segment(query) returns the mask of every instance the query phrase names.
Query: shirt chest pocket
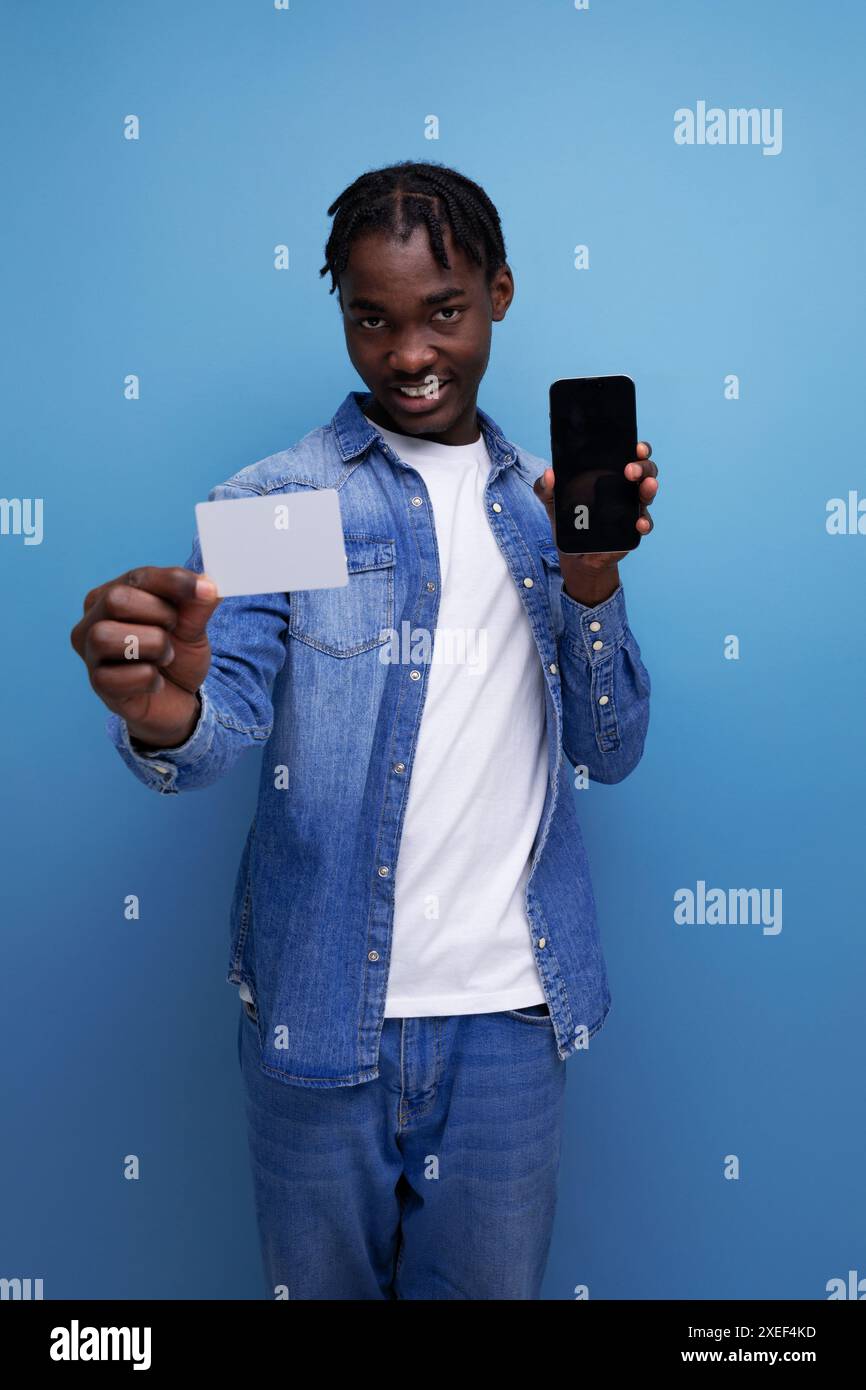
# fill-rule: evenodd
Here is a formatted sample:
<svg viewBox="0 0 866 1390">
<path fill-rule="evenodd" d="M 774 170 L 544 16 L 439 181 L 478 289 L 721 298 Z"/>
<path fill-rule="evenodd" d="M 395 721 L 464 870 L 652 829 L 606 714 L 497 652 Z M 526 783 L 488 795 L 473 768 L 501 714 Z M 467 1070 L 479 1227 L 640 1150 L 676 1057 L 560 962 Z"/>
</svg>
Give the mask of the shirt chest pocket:
<svg viewBox="0 0 866 1390">
<path fill-rule="evenodd" d="M 291 593 L 289 631 L 290 636 L 333 656 L 348 658 L 383 644 L 394 623 L 394 582 L 396 551 L 394 540 L 349 532 L 344 537 L 348 576 L 347 585 L 338 588 L 298 591 Z"/>
</svg>

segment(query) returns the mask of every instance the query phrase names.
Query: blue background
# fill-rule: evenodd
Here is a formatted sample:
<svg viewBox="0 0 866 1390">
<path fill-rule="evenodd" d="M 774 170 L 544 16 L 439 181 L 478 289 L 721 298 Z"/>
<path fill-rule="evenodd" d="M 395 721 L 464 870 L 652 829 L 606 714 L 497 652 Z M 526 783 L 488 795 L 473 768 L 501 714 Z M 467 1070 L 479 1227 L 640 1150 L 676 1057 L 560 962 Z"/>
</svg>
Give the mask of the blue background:
<svg viewBox="0 0 866 1390">
<path fill-rule="evenodd" d="M 568 1061 L 568 1125 L 545 1298 L 568 1299 L 585 1283 L 592 1298 L 825 1298 L 827 1279 L 866 1269 L 863 1082 L 863 537 L 826 534 L 826 501 L 866 487 L 862 457 L 864 11 L 859 4 L 595 0 L 584 14 L 567 1 L 441 0 L 434 6 L 293 0 L 287 14 L 255 0 L 6 5 L 8 72 L 0 99 L 9 148 L 2 262 L 12 337 L 3 377 L 2 495 L 45 498 L 44 543 L 0 536 L 3 752 L 2 1277 L 43 1277 L 45 1297 L 259 1298 L 263 1295 L 236 1054 L 237 990 L 226 985 L 229 898 L 255 795 L 259 758 L 251 754 L 207 794 L 159 798 L 133 779 L 107 740 L 104 716 L 68 639 L 88 588 L 138 563 L 184 563 L 193 537 L 195 504 L 218 482 L 327 421 L 358 380 L 346 356 L 336 299 L 320 277 L 331 200 L 363 170 L 408 157 L 449 163 L 482 183 L 500 211 L 518 296 L 495 338 L 479 402 L 521 446 L 548 456 L 547 385 L 558 376 L 628 372 L 637 382 L 640 437 L 652 441 L 662 480 L 652 536 L 621 567 L 631 624 L 654 682 L 650 732 L 643 761 L 626 783 L 579 792 L 614 1000 L 611 1016 L 586 1053 Z M 674 144 L 674 110 L 706 105 L 783 108 L 783 151 Z M 782 888 L 784 927 L 675 925 L 673 893 L 702 879 L 710 886 Z M 123 400 L 123 377 L 140 374 L 141 401 Z M 141 921 L 123 919 L 126 894 L 141 895 Z M 141 1180 L 123 1180 L 126 1153 L 141 1156 Z M 273 247 L 289 244 L 291 270 L 273 270 Z M 140 116 L 141 140 L 122 139 L 123 117 Z M 590 246 L 590 271 L 572 268 L 575 244 Z M 722 1177 L 726 1154 L 740 1156 L 740 1180 Z M 739 635 L 740 660 L 723 659 L 725 635 Z M 726 374 L 740 376 L 740 400 L 723 398 Z M 438 141 L 423 138 L 428 114 L 441 121 Z"/>
</svg>

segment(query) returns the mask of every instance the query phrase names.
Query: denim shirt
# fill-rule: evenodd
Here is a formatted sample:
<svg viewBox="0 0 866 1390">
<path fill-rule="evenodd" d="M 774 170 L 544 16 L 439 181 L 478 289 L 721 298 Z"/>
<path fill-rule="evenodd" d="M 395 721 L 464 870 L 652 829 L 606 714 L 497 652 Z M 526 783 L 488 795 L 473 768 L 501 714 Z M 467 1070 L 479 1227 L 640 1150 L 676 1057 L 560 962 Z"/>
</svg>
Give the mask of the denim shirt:
<svg viewBox="0 0 866 1390">
<path fill-rule="evenodd" d="M 328 425 L 315 429 L 290 448 L 244 468 L 209 493 L 210 500 L 333 487 L 339 496 L 348 572 L 346 587 L 224 598 L 207 624 L 213 664 L 199 691 L 202 706 L 197 725 L 183 745 L 169 750 L 135 751 L 124 719 L 112 714 L 106 727 L 123 760 L 146 786 L 166 795 L 204 788 L 228 771 L 245 748 L 264 748 L 256 811 L 244 846 L 230 910 L 229 983 L 246 985 L 256 1008 L 261 1069 L 286 1083 L 316 1088 L 349 1086 L 377 1078 L 391 944 L 395 872 L 430 666 L 379 659 L 389 629 L 436 629 L 441 580 L 434 520 L 424 482 L 364 417 L 367 392 L 350 392 Z M 597 607 L 586 607 L 566 594 L 548 515 L 531 487 L 548 463 L 507 440 L 491 417 L 478 408 L 478 420 L 492 461 L 484 494 L 487 519 L 522 600 L 544 675 L 548 781 L 525 893 L 528 935 L 548 1005 L 559 1056 L 564 1060 L 601 1027 L 610 1008 L 610 995 L 570 763 L 603 784 L 621 781 L 641 759 L 648 723 L 650 680 L 628 624 L 622 587 Z M 542 710 L 533 706 L 513 710 L 514 719 L 538 720 Z M 186 567 L 203 571 L 197 537 Z"/>
</svg>

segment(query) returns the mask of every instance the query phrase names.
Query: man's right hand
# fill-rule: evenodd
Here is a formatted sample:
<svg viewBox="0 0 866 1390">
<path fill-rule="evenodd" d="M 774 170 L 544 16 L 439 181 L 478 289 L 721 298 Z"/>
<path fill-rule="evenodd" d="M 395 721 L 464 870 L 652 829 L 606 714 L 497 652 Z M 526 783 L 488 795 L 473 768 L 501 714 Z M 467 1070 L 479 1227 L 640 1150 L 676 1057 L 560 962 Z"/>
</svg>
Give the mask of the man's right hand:
<svg viewBox="0 0 866 1390">
<path fill-rule="evenodd" d="M 129 571 L 91 590 L 84 599 L 84 614 L 70 634 L 72 646 L 86 664 L 91 685 L 104 704 L 126 721 L 131 735 L 140 742 L 157 748 L 177 747 L 188 739 L 198 721 L 201 706 L 197 693 L 210 668 L 211 651 L 205 627 L 220 601 L 215 584 L 205 576 L 181 567 L 144 567 Z"/>
</svg>

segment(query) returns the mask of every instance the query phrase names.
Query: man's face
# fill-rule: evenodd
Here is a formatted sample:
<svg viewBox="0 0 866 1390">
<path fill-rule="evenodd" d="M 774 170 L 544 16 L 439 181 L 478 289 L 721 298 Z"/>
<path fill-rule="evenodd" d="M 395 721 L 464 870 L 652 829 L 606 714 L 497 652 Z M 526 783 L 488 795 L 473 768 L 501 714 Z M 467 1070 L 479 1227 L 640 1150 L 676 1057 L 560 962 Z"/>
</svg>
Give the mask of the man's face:
<svg viewBox="0 0 866 1390">
<path fill-rule="evenodd" d="M 502 320 L 514 295 L 512 272 L 503 266 L 488 288 L 486 273 L 455 244 L 449 226 L 442 230 L 450 268 L 442 268 L 432 255 L 426 228 L 417 227 L 405 243 L 381 232 L 366 233 L 351 244 L 348 265 L 339 280 L 339 295 L 349 358 L 375 399 L 365 412 L 386 429 L 452 444 L 472 443 L 478 436 L 476 409 L 477 390 L 488 363 L 493 321 Z M 400 390 L 401 386 L 423 388 L 424 394 L 413 395 Z"/>
</svg>

